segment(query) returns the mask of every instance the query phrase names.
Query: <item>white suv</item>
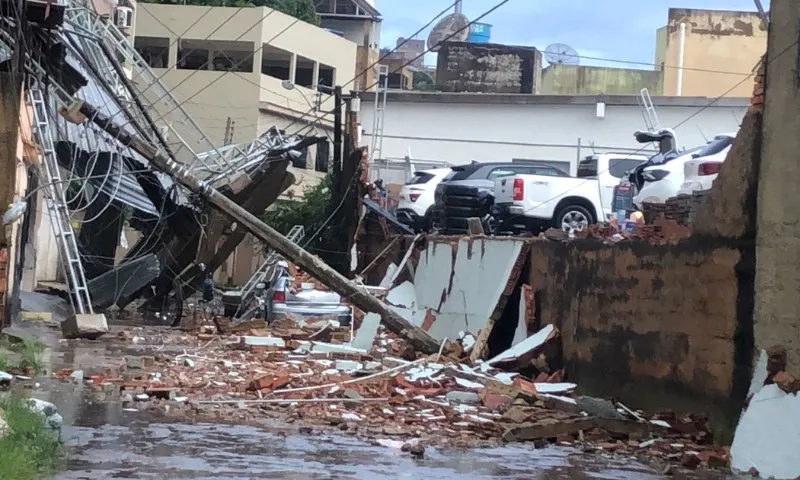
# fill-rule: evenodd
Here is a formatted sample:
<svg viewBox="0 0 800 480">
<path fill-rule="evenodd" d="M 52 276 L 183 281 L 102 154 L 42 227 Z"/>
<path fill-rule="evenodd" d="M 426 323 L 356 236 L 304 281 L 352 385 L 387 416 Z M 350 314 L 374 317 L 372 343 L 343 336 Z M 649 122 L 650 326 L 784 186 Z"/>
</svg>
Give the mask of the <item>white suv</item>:
<svg viewBox="0 0 800 480">
<path fill-rule="evenodd" d="M 440 168 L 415 172 L 413 178 L 403 186 L 400 192 L 398 205 L 395 214 L 399 221 L 417 230 L 429 230 L 431 223 L 431 208 L 435 202 L 434 192 L 439 183 L 451 172 L 451 168 Z"/>
</svg>

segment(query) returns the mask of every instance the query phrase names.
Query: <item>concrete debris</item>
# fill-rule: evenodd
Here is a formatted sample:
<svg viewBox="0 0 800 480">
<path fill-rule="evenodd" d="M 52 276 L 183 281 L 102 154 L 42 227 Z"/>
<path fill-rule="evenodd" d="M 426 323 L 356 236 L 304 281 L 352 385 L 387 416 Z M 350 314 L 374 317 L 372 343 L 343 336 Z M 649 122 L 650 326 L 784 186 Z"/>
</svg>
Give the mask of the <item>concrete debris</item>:
<svg viewBox="0 0 800 480">
<path fill-rule="evenodd" d="M 800 449 L 800 396 L 795 392 L 786 392 L 786 386 L 778 383 L 780 373 L 786 373 L 781 370 L 773 376 L 777 378 L 775 383 L 764 386 L 751 398 L 737 426 L 731 448 L 731 467 L 735 472 L 744 473 L 754 471 L 763 478 L 792 479 L 800 477 L 800 464 L 797 460 L 797 453 Z M 772 358 L 769 363 L 776 364 Z M 768 375 L 766 382 L 771 381 Z M 777 367 L 781 366 L 779 361 Z"/>
<path fill-rule="evenodd" d="M 427 446 L 491 447 L 502 441 L 530 441 L 539 448 L 556 443 L 602 452 L 628 455 L 639 454 L 672 462 L 677 466 L 696 463 L 687 456 L 698 451 L 699 469 L 727 463 L 725 451 L 711 445 L 709 429 L 699 419 L 661 413 L 651 416 L 596 399 L 575 398 L 571 395 L 577 386 L 549 373 L 542 381 L 537 380 L 553 360 L 537 365 L 527 359 L 543 340 L 530 341 L 515 351 L 513 347 L 502 362 L 470 362 L 468 348 L 476 338 L 466 330 L 456 333 L 452 349 L 423 357 L 399 336 L 379 326 L 369 349 L 348 345 L 350 327 L 329 327 L 326 332 L 329 342 L 320 341 L 319 330 L 276 321 L 269 326 L 224 335 L 200 326 L 196 333 L 139 328 L 125 337 L 108 337 L 114 342 L 139 337 L 144 345 L 173 345 L 148 361 L 125 358 L 101 371 L 84 371 L 84 383 L 100 392 L 117 391 L 126 408 L 157 413 L 181 419 L 273 424 L 277 418 L 317 434 L 329 427 L 393 448 L 405 449 L 409 455 L 424 456 Z M 545 348 L 558 336 L 553 326 L 542 331 Z M 74 381 L 69 370 L 55 374 L 65 381 Z M 677 450 L 669 445 L 678 443 L 684 446 Z M 677 426 L 668 428 L 650 421 Z"/>
<path fill-rule="evenodd" d="M 486 362 L 486 364 L 494 366 L 510 362 L 519 362 L 524 359 L 531 360 L 536 357 L 538 352 L 547 342 L 552 340 L 558 336 L 558 332 L 553 325 L 547 325 L 538 332 L 520 343 L 503 352 Z"/>
<path fill-rule="evenodd" d="M 0 386 L 6 386 L 10 384 L 14 378 L 14 376 L 6 372 L 2 371 L 0 371 Z"/>
<path fill-rule="evenodd" d="M 43 415 L 43 416 L 48 417 L 53 415 L 57 413 L 57 408 L 55 404 L 49 402 L 34 398 L 30 398 L 26 400 L 27 406 L 32 410 Z"/>
<path fill-rule="evenodd" d="M 78 314 L 67 317 L 61 324 L 62 334 L 65 339 L 85 339 L 94 340 L 107 333 L 109 330 L 105 315 L 101 314 Z"/>
</svg>

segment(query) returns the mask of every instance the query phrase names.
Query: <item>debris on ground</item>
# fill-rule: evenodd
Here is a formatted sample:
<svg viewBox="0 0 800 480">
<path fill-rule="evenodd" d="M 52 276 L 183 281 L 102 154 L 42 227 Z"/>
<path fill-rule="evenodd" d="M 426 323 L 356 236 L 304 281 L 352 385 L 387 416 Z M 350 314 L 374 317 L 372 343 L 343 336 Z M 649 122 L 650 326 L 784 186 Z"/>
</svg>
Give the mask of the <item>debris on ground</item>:
<svg viewBox="0 0 800 480">
<path fill-rule="evenodd" d="M 797 453 L 800 449 L 800 384 L 793 375 L 787 372 L 787 352 L 785 347 L 778 345 L 762 351 L 753 376 L 753 380 L 747 402 L 736 430 L 731 448 L 731 467 L 735 472 L 783 480 L 790 480 L 800 477 L 800 465 L 797 461 Z"/>
<path fill-rule="evenodd" d="M 424 456 L 426 446 L 470 447 L 495 446 L 503 442 L 531 442 L 538 447 L 550 444 L 567 445 L 587 451 L 640 456 L 644 459 L 663 459 L 681 468 L 719 468 L 728 464 L 728 451 L 714 446 L 707 419 L 702 416 L 680 416 L 668 411 L 650 416 L 616 402 L 573 396 L 577 385 L 563 381 L 561 371 L 551 371 L 552 360 L 541 359 L 548 346 L 560 338 L 557 329 L 549 325 L 529 339 L 486 361 L 469 362 L 469 351 L 476 337 L 464 331 L 449 350 L 426 356 L 416 353 L 398 336 L 379 326 L 372 346 L 360 349 L 349 344 L 350 328 L 327 325 L 317 330 L 280 319 L 267 326 L 236 333 L 218 334 L 214 326 L 202 326 L 191 332 L 141 327 L 107 338 L 132 344 L 153 346 L 153 353 L 136 360 L 123 356 L 115 365 L 83 373 L 83 383 L 91 385 L 100 399 L 122 398 L 125 410 L 144 410 L 186 420 L 263 424 L 279 420 L 309 431 L 340 430 L 391 448 L 402 448 L 415 458 Z M 78 382 L 70 370 L 54 373 L 65 382 Z"/>
</svg>

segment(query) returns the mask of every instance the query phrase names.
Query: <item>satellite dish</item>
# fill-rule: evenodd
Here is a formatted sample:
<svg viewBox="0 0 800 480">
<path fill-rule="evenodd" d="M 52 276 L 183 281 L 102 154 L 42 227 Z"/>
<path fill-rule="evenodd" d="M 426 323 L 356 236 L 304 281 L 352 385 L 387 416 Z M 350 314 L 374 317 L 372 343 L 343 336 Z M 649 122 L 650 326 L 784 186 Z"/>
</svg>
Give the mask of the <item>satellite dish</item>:
<svg viewBox="0 0 800 480">
<path fill-rule="evenodd" d="M 549 64 L 579 65 L 580 61 L 580 58 L 576 50 L 568 45 L 559 43 L 555 43 L 546 47 L 545 52 L 545 58 Z"/>
<path fill-rule="evenodd" d="M 467 17 L 460 13 L 452 13 L 441 20 L 434 26 L 427 40 L 427 46 L 430 51 L 436 52 L 440 49 L 439 45 L 443 40 L 461 42 L 466 41 L 469 34 L 469 21 Z"/>
</svg>

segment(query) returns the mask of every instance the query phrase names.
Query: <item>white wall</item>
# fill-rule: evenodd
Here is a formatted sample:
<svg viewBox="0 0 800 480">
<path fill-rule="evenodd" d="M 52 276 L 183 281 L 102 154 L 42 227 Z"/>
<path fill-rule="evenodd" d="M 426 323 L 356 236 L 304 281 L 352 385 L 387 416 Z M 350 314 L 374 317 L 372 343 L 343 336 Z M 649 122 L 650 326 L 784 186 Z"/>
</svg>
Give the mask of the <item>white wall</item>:
<svg viewBox="0 0 800 480">
<path fill-rule="evenodd" d="M 578 138 L 582 145 L 580 157 L 592 154 L 591 142 L 597 151 L 632 151 L 642 147 L 633 138 L 634 131 L 646 129 L 641 112 L 634 99 L 631 105 L 606 105 L 605 118 L 596 118 L 596 103 L 572 104 L 565 102 L 545 104 L 477 104 L 445 102 L 429 103 L 394 101 L 390 93 L 385 112 L 382 158 L 404 159 L 410 147 L 412 159 L 446 161 L 452 164 L 464 164 L 473 161 L 509 161 L 513 158 L 541 160 L 567 160 L 573 162 L 573 175 L 578 156 Z M 679 146 L 690 146 L 705 142 L 703 137 L 736 130 L 746 110 L 746 100 L 705 108 L 694 106 L 656 106 L 661 127 L 674 127 L 684 121 L 676 130 Z M 364 98 L 361 110 L 361 123 L 364 130 L 363 145 L 370 146 L 374 115 L 372 98 Z M 704 105 L 708 103 L 693 101 L 686 104 Z"/>
</svg>

